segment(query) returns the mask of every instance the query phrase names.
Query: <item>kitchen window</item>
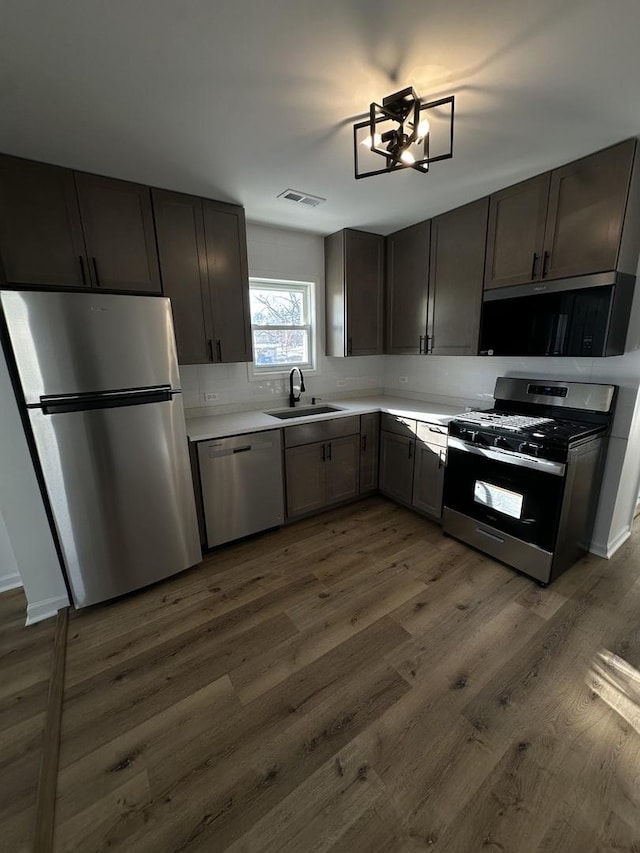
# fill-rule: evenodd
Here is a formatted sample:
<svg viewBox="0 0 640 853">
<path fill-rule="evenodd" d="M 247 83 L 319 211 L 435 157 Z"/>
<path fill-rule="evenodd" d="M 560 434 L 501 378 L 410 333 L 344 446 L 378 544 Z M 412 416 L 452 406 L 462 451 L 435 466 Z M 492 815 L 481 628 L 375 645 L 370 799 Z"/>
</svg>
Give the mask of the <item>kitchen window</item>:
<svg viewBox="0 0 640 853">
<path fill-rule="evenodd" d="M 253 372 L 255 376 L 266 374 L 285 374 L 294 366 L 313 371 L 315 364 L 314 304 L 314 283 L 308 282 L 288 281 L 250 278 L 250 303 L 253 349 Z"/>
</svg>

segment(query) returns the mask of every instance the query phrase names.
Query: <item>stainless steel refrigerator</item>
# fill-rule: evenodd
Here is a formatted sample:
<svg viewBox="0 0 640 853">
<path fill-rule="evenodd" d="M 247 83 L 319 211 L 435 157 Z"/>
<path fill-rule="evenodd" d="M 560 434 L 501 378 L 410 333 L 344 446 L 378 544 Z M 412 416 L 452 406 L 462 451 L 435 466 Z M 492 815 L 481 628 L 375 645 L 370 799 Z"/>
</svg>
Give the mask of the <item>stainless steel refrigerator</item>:
<svg viewBox="0 0 640 853">
<path fill-rule="evenodd" d="M 82 607 L 126 593 L 178 572 L 200 561 L 201 553 L 170 305 L 166 298 L 86 293 L 3 291 L 1 299 L 9 339 L 63 557 L 66 574 L 75 606 Z"/>
</svg>

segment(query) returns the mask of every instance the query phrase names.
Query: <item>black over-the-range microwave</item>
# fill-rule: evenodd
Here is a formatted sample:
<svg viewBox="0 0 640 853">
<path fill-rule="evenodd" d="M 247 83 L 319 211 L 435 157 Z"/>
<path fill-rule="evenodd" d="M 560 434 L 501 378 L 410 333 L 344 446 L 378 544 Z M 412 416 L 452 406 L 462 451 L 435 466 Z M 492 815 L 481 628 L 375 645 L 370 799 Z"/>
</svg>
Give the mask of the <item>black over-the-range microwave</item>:
<svg viewBox="0 0 640 853">
<path fill-rule="evenodd" d="M 497 288 L 485 291 L 482 316 L 480 354 L 504 356 L 556 356 L 597 357 L 619 355 L 624 353 L 635 280 L 634 276 L 622 273 L 611 272 L 573 278 Z"/>
</svg>

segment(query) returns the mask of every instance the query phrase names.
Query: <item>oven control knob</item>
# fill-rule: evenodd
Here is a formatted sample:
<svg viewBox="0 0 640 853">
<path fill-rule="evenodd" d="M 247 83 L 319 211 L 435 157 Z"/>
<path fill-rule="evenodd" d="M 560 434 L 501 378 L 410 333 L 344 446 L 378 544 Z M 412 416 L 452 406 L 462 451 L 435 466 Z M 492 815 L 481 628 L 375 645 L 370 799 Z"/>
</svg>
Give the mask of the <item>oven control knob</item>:
<svg viewBox="0 0 640 853">
<path fill-rule="evenodd" d="M 510 446 L 508 439 L 502 436 L 499 436 L 495 438 L 493 443 L 496 448 L 509 448 Z"/>
</svg>

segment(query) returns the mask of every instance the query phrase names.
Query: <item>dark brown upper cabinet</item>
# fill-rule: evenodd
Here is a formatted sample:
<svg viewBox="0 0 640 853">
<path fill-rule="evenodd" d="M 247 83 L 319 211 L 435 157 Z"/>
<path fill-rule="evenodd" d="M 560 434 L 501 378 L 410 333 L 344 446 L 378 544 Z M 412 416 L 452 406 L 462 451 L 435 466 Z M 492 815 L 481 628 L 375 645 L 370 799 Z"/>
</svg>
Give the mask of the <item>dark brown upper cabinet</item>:
<svg viewBox="0 0 640 853">
<path fill-rule="evenodd" d="M 0 156 L 0 282 L 11 285 L 30 285 L 64 287 L 87 287 L 90 282 L 73 171 L 9 156 Z"/>
<path fill-rule="evenodd" d="M 152 190 L 164 293 L 171 298 L 179 362 L 183 364 L 250 361 L 252 357 L 244 210 L 240 207 L 212 202 L 195 197 L 161 190 Z"/>
<path fill-rule="evenodd" d="M 242 207 L 204 200 L 203 205 L 208 274 L 212 307 L 214 339 L 214 358 L 221 362 L 246 362 L 252 360 L 252 351 L 245 214 Z"/>
<path fill-rule="evenodd" d="M 171 299 L 175 335 L 179 362 L 183 364 L 209 363 L 214 358 L 213 335 L 201 198 L 155 189 L 152 194 L 164 295 Z"/>
<path fill-rule="evenodd" d="M 384 237 L 371 233 L 348 229 L 344 229 L 325 238 L 326 318 L 326 356 L 357 356 L 382 354 L 383 348 Z"/>
<path fill-rule="evenodd" d="M 635 149 L 635 140 L 627 141 L 552 171 L 551 178 L 541 277 L 551 279 L 615 270 L 617 265 Z"/>
<path fill-rule="evenodd" d="M 385 352 L 395 354 L 423 354 L 426 348 L 428 287 L 429 281 L 430 221 L 425 221 L 387 236 L 386 244 L 386 337 Z"/>
<path fill-rule="evenodd" d="M 4 284 L 61 287 L 101 287 L 111 290 L 160 293 L 161 289 L 150 191 L 148 187 L 11 157 L 0 157 L 0 249 L 2 280 Z"/>
<path fill-rule="evenodd" d="M 75 177 L 91 281 L 94 286 L 112 290 L 161 293 L 161 287 L 150 191 L 148 187 L 132 183 L 85 173 L 75 173 Z"/>
<path fill-rule="evenodd" d="M 485 289 L 617 270 L 635 273 L 638 257 L 638 237 L 630 232 L 637 231 L 637 198 L 640 194 L 636 188 L 629 217 L 628 201 L 636 144 L 635 139 L 627 141 L 491 195 L 490 205 L 485 282 Z"/>
<path fill-rule="evenodd" d="M 551 173 L 546 173 L 495 193 L 490 198 L 485 275 L 485 289 L 527 283 L 542 275 L 543 247 Z"/>
<path fill-rule="evenodd" d="M 437 217 L 431 221 L 431 242 L 427 333 L 429 353 L 440 355 L 475 355 L 478 351 L 489 199 L 484 198 Z"/>
</svg>

